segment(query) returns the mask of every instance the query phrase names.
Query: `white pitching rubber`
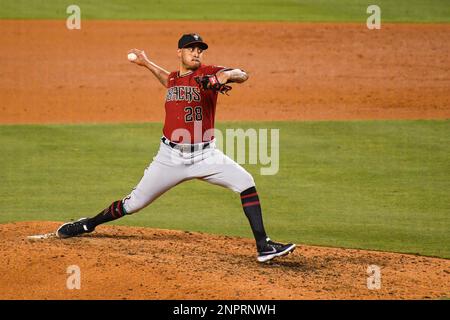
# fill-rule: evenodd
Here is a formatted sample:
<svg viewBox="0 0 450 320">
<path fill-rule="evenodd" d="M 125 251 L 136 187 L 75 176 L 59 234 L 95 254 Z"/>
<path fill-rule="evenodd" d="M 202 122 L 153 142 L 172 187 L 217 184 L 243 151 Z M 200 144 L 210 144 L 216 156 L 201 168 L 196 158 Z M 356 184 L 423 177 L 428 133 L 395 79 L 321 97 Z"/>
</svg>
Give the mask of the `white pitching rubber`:
<svg viewBox="0 0 450 320">
<path fill-rule="evenodd" d="M 46 234 L 41 234 L 37 235 L 27 236 L 27 239 L 34 240 L 40 240 L 45 239 L 54 238 L 56 237 L 56 233 L 48 233 Z"/>
</svg>

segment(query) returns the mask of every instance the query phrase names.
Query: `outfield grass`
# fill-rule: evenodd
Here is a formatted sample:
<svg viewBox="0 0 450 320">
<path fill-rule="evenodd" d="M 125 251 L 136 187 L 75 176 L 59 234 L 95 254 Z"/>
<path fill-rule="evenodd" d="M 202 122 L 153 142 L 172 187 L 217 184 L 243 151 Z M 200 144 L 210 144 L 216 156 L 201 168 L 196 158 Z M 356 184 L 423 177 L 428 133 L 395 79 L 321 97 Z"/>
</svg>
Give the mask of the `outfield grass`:
<svg viewBox="0 0 450 320">
<path fill-rule="evenodd" d="M 415 253 L 450 258 L 450 203 L 447 198 L 450 187 L 450 121 L 364 121 L 358 122 L 314 122 L 230 123 L 221 124 L 219 128 L 280 128 L 280 170 L 276 176 L 260 176 L 258 164 L 245 166 L 255 177 L 264 211 L 267 228 L 273 238 L 307 244 L 360 248 Z M 113 200 L 125 196 L 138 181 L 157 150 L 161 123 L 120 125 L 28 125 L 0 126 L 0 144 L 2 151 L 0 158 L 0 202 L 0 222 L 35 220 L 56 220 L 63 221 L 97 213 Z M 118 224 L 156 227 L 252 237 L 237 194 L 200 181 L 189 181 L 171 190 L 143 211 L 119 220 Z"/>
<path fill-rule="evenodd" d="M 450 6 L 448 0 L 379 0 L 375 1 L 363 0 L 230 0 L 222 1 L 200 0 L 152 0 L 111 0 L 107 1 L 87 0 L 14 0 L 0 0 L 0 19 L 15 19 L 19 18 L 32 19 L 67 19 L 66 7 L 72 4 L 77 4 L 81 9 L 83 19 L 111 19 L 174 20 L 221 20 L 276 21 L 318 21 L 341 22 L 365 22 L 368 16 L 366 10 L 369 5 L 375 4 L 381 7 L 383 22 L 450 22 Z"/>
</svg>

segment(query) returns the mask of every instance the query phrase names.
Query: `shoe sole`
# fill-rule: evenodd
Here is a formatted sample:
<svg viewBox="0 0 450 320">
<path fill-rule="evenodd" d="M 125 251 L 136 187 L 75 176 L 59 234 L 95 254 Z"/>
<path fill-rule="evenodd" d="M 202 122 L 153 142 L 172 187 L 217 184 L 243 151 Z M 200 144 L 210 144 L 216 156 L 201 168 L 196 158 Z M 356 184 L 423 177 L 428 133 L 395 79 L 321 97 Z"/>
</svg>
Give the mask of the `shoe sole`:
<svg viewBox="0 0 450 320">
<path fill-rule="evenodd" d="M 294 251 L 296 247 L 296 245 L 294 244 L 292 245 L 283 251 L 277 253 L 264 256 L 258 256 L 257 258 L 258 262 L 266 262 L 271 260 L 277 257 L 283 256 L 288 254 Z"/>
</svg>

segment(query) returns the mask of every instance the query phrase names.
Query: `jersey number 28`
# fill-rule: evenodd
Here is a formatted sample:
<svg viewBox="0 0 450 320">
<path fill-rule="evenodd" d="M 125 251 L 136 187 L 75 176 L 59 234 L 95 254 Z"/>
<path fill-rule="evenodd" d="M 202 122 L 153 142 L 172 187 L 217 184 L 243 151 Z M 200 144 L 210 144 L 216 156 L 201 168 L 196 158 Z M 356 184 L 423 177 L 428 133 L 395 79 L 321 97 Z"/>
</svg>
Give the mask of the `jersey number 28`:
<svg viewBox="0 0 450 320">
<path fill-rule="evenodd" d="M 196 121 L 201 121 L 202 119 L 202 108 L 201 106 L 191 107 L 190 106 L 184 108 L 185 114 L 185 122 L 191 122 L 195 120 Z"/>
</svg>

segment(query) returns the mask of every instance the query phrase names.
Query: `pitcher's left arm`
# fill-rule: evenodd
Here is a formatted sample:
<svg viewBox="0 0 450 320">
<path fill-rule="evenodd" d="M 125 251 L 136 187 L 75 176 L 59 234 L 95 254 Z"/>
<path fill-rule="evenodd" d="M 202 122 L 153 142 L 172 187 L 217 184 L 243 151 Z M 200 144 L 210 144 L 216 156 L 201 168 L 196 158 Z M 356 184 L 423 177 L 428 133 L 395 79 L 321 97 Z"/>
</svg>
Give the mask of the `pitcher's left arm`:
<svg viewBox="0 0 450 320">
<path fill-rule="evenodd" d="M 217 78 L 220 83 L 225 84 L 229 82 L 240 83 L 242 83 L 248 80 L 249 76 L 248 75 L 244 70 L 240 69 L 225 69 L 220 71 L 216 74 Z"/>
</svg>

